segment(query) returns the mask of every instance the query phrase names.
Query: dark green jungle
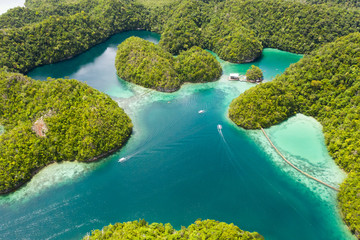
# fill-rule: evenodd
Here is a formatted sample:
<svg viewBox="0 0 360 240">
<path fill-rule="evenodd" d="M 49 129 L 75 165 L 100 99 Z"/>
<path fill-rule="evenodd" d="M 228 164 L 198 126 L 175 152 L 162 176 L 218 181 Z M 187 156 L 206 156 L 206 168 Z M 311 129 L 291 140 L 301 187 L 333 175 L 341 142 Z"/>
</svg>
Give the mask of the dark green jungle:
<svg viewBox="0 0 360 240">
<path fill-rule="evenodd" d="M 221 240 L 229 239 L 248 240 L 264 239 L 261 235 L 256 232 L 252 233 L 240 230 L 238 227 L 232 224 L 228 224 L 212 220 L 203 220 L 205 221 L 198 220 L 186 228 L 183 228 L 177 232 L 169 223 L 164 224 L 158 223 L 153 223 L 149 225 L 145 220 L 136 221 L 123 223 L 117 223 L 113 225 L 106 226 L 105 229 L 92 231 L 91 235 L 83 238 L 83 240 L 90 240 L 94 239 L 101 240 L 110 239 L 114 240 L 119 239 L 149 239 L 153 240 L 158 239 L 171 239 L 175 240 L 198 239 Z"/>
<path fill-rule="evenodd" d="M 115 63 L 118 74 L 124 80 L 129 81 L 148 88 L 152 88 L 159 91 L 172 92 L 178 90 L 183 82 L 207 82 L 216 80 L 221 76 L 222 70 L 220 65 L 214 56 L 199 47 L 194 46 L 188 50 L 182 52 L 175 58 L 168 52 L 160 46 L 137 37 L 131 37 L 122 42 L 118 47 Z"/>
<path fill-rule="evenodd" d="M 229 116 L 238 125 L 247 129 L 272 126 L 285 120 L 296 113 L 302 113 L 314 117 L 322 124 L 328 150 L 338 165 L 348 173 L 348 177 L 341 186 L 338 196 L 339 206 L 344 220 L 356 237 L 360 239 L 360 138 L 358 130 L 360 126 L 360 10 L 358 0 L 314 0 L 296 1 L 274 0 L 206 0 L 166 1 L 161 4 L 145 4 L 141 1 L 123 0 L 27 0 L 25 6 L 12 9 L 0 16 L 0 95 L 0 125 L 4 126 L 6 132 L 0 135 L 0 192 L 5 193 L 14 190 L 28 180 L 40 169 L 53 161 L 73 160 L 84 161 L 94 160 L 121 147 L 129 137 L 132 127 L 130 119 L 109 97 L 75 80 L 63 79 L 50 79 L 44 82 L 37 82 L 23 75 L 35 67 L 71 58 L 106 40 L 111 36 L 122 31 L 142 29 L 160 33 L 162 37 L 159 45 L 164 51 L 176 83 L 169 84 L 171 90 L 177 90 L 186 77 L 187 81 L 199 80 L 198 76 L 189 76 L 190 72 L 196 71 L 194 51 L 201 55 L 199 48 L 211 50 L 224 60 L 237 63 L 250 62 L 260 57 L 263 48 L 268 47 L 305 54 L 305 57 L 271 82 L 259 85 L 250 89 L 233 101 L 229 110 Z M 202 81 L 215 80 L 216 74 Z M 181 60 L 191 64 L 178 64 Z M 173 59 L 171 54 L 180 56 Z M 80 100 L 87 98 L 86 103 Z"/>
</svg>

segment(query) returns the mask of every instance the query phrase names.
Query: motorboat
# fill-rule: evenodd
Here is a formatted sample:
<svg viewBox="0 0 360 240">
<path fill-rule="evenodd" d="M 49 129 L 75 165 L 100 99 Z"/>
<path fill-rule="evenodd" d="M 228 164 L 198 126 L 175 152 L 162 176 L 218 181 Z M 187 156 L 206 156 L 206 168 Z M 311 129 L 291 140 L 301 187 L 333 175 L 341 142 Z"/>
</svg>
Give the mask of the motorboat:
<svg viewBox="0 0 360 240">
<path fill-rule="evenodd" d="M 126 157 L 123 157 L 119 159 L 118 162 L 123 162 L 127 160 Z"/>
</svg>

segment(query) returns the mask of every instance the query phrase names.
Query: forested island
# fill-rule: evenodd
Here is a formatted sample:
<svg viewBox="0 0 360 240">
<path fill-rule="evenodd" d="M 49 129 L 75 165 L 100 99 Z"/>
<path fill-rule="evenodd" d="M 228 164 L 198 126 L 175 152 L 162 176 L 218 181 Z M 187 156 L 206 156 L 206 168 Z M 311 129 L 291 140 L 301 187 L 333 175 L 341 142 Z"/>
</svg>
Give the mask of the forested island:
<svg viewBox="0 0 360 240">
<path fill-rule="evenodd" d="M 348 9 L 341 5 L 334 5 L 308 4 L 279 0 L 255 0 L 198 1 L 192 0 L 180 1 L 153 8 L 148 8 L 134 1 L 96 0 L 58 1 L 47 0 L 39 1 L 26 1 L 26 8 L 15 8 L 0 16 L 0 39 L 0 51 L 3 55 L 0 59 L 0 66 L 11 71 L 26 73 L 34 67 L 59 61 L 70 58 L 82 52 L 103 41 L 116 33 L 127 30 L 142 29 L 153 31 L 162 34 L 160 45 L 175 55 L 184 50 L 197 46 L 214 51 L 223 59 L 233 62 L 249 62 L 260 56 L 263 47 L 270 47 L 298 53 L 308 53 L 324 43 L 331 42 L 337 38 L 360 30 L 360 12 L 356 9 Z"/>
<path fill-rule="evenodd" d="M 82 240 L 103 240 L 107 239 L 111 240 L 134 239 L 172 239 L 176 240 L 197 239 L 222 240 L 232 239 L 241 240 L 264 239 L 261 235 L 255 232 L 251 233 L 240 229 L 236 226 L 232 224 L 227 224 L 223 222 L 219 222 L 214 220 L 198 220 L 186 228 L 184 227 L 177 231 L 172 227 L 170 223 L 163 224 L 161 223 L 155 223 L 149 224 L 144 220 L 137 221 L 111 224 L 105 227 L 101 230 L 96 230 L 92 231 L 91 235 L 85 236 Z"/>
<path fill-rule="evenodd" d="M 37 81 L 20 74 L 0 72 L 0 125 L 4 126 L 5 132 L 0 135 L 0 193 L 7 193 L 17 188 L 29 180 L 39 170 L 50 163 L 64 161 L 94 161 L 119 149 L 128 139 L 132 130 L 132 124 L 130 119 L 120 107 L 108 96 L 76 80 L 62 79 L 50 79 L 46 81 Z"/>
<path fill-rule="evenodd" d="M 360 150 L 360 124 L 359 120 L 360 112 L 360 33 L 354 33 L 326 45 L 306 56 L 297 63 L 288 68 L 281 76 L 276 77 L 273 81 L 251 88 L 232 102 L 229 111 L 229 117 L 238 125 L 247 129 L 257 129 L 261 126 L 268 127 L 281 122 L 298 113 L 302 113 L 315 118 L 322 124 L 326 144 L 329 152 L 339 166 L 349 173 L 348 177 L 341 186 L 338 198 L 343 215 L 346 222 L 354 233 L 359 237 L 360 221 L 360 200 L 359 196 L 360 182 L 360 162 L 359 158 Z"/>
<path fill-rule="evenodd" d="M 259 67 L 252 65 L 251 68 L 248 69 L 246 73 L 246 77 L 247 81 L 254 82 L 261 82 L 263 79 L 263 73 L 261 69 Z"/>
<path fill-rule="evenodd" d="M 183 51 L 175 58 L 168 52 L 160 46 L 137 37 L 131 37 L 122 42 L 118 47 L 115 63 L 118 75 L 125 80 L 138 84 L 144 87 L 151 88 L 159 91 L 170 92 L 177 91 L 184 82 L 207 82 L 216 80 L 221 76 L 222 70 L 219 62 L 208 52 L 200 48 L 195 46 L 187 50 Z"/>
<path fill-rule="evenodd" d="M 260 57 L 264 46 L 308 55 L 272 82 L 250 89 L 233 102 L 230 107 L 229 116 L 235 123 L 245 128 L 268 127 L 278 123 L 299 112 L 312 116 L 322 123 L 328 150 L 338 164 L 350 174 L 342 185 L 338 197 L 343 217 L 353 233 L 360 239 L 360 198 L 358 194 L 360 186 L 358 122 L 359 116 L 359 49 L 360 13 L 358 0 L 312 0 L 300 1 L 272 0 L 249 0 L 199 1 L 191 0 L 170 2 L 166 4 L 142 5 L 141 1 L 93 0 L 26 0 L 26 7 L 15 8 L 0 16 L 0 89 L 2 96 L 0 107 L 0 124 L 6 131 L 0 135 L 2 165 L 0 174 L 1 180 L 0 192 L 5 193 L 29 180 L 37 170 L 53 161 L 72 160 L 86 161 L 100 156 L 120 147 L 131 133 L 131 122 L 119 107 L 107 96 L 77 81 L 64 79 L 37 82 L 15 72 L 25 74 L 35 67 L 68 59 L 85 51 L 120 31 L 143 29 L 160 33 L 162 37 L 159 45 L 174 55 L 183 54 L 183 59 L 197 47 L 214 51 L 222 59 L 238 63 L 252 61 Z M 187 81 L 198 76 L 182 75 Z M 196 70 L 186 69 L 178 72 L 188 73 Z M 178 77 L 176 85 L 186 80 Z M 81 121 L 85 119 L 96 119 L 99 121 Z M 109 135 L 100 136 L 101 132 Z"/>
</svg>

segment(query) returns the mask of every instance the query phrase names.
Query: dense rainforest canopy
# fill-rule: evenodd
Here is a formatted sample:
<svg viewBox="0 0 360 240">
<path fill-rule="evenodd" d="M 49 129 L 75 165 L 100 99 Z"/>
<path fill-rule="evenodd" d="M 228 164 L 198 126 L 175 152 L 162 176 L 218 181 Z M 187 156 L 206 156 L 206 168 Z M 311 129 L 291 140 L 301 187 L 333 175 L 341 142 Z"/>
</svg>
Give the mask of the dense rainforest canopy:
<svg viewBox="0 0 360 240">
<path fill-rule="evenodd" d="M 221 76 L 222 72 L 221 66 L 214 56 L 209 53 L 208 51 L 204 50 L 199 47 L 194 46 L 188 50 L 182 52 L 176 57 L 175 62 L 175 69 L 179 75 L 180 80 L 183 82 L 201 83 L 213 81 L 217 79 Z"/>
<path fill-rule="evenodd" d="M 350 8 L 354 7 L 359 8 L 360 6 L 360 2 L 357 0 L 306 0 L 303 2 L 311 4 L 325 4 L 334 5 L 339 4 L 337 5 L 342 6 Z"/>
<path fill-rule="evenodd" d="M 179 4 L 176 4 L 171 11 L 167 12 L 165 18 L 168 18 L 161 30 L 162 36 L 159 44 L 164 47 L 172 53 L 176 55 L 182 50 L 186 50 L 194 46 L 200 46 L 216 52 L 220 58 L 233 62 L 249 62 L 254 60 L 260 56 L 263 48 L 259 40 L 257 40 L 253 31 L 243 26 L 242 21 L 233 21 L 226 18 L 210 16 L 209 11 L 212 11 L 212 5 L 206 4 L 200 1 L 191 1 L 183 1 Z"/>
<path fill-rule="evenodd" d="M 262 70 L 258 67 L 254 65 L 252 65 L 251 68 L 248 69 L 246 73 L 246 79 L 249 81 L 253 82 L 258 81 L 262 81 L 263 79 L 263 74 Z"/>
<path fill-rule="evenodd" d="M 341 5 L 314 5 L 293 1 L 265 0 L 250 0 L 204 1 L 187 0 L 180 3 L 176 2 L 154 10 L 156 16 L 151 17 L 149 26 L 152 31 L 161 32 L 163 39 L 159 42 L 175 54 L 181 50 L 187 49 L 193 45 L 197 45 L 215 52 L 223 59 L 233 62 L 246 62 L 251 61 L 260 56 L 263 47 L 272 47 L 283 50 L 299 53 L 308 53 L 324 43 L 334 41 L 337 37 L 346 35 L 352 32 L 359 31 L 359 24 L 360 18 L 359 11 L 345 8 Z M 176 21 L 180 18 L 184 21 Z"/>
<path fill-rule="evenodd" d="M 330 154 L 341 167 L 348 172 L 349 176 L 341 186 L 338 197 L 345 220 L 353 232 L 356 232 L 358 237 L 360 232 L 360 199 L 359 195 L 360 183 L 360 120 L 360 39 L 360 33 L 354 33 L 328 44 L 300 60 L 271 82 L 259 85 L 246 91 L 231 103 L 228 116 L 238 125 L 248 129 L 263 127 L 268 127 L 283 121 L 297 113 L 302 113 L 314 117 L 322 124 L 326 144 Z"/>
<path fill-rule="evenodd" d="M 7 28 L 0 30 L 0 67 L 13 71 L 25 73 L 37 66 L 56 62 L 70 58 L 105 40 L 112 35 L 118 32 L 143 27 L 137 18 L 143 16 L 142 7 L 132 3 L 125 3 L 114 0 L 95 1 L 91 0 L 80 0 L 79 4 L 75 3 L 63 8 L 63 4 L 54 5 L 49 12 L 42 11 L 42 8 L 34 10 L 43 15 L 44 20 L 30 24 L 26 24 L 28 17 L 22 20 L 22 15 L 17 16 L 19 24 L 24 21 L 24 26 L 20 28 Z M 0 16 L 0 19 L 5 18 L 4 22 L 8 22 L 7 18 L 14 19 L 5 14 Z M 83 5 L 94 6 L 91 8 L 82 8 Z M 19 8 L 27 12 L 26 8 Z M 56 14 L 58 9 L 62 13 Z M 73 9 L 70 12 L 65 11 L 69 9 Z"/>
<path fill-rule="evenodd" d="M 223 59 L 235 62 L 249 62 L 260 56 L 263 47 L 272 47 L 298 53 L 308 53 L 324 43 L 334 41 L 337 37 L 346 35 L 360 30 L 360 11 L 356 9 L 349 9 L 337 4 L 330 5 L 308 4 L 297 2 L 281 0 L 237 0 L 215 1 L 197 1 L 193 0 L 177 1 L 160 7 L 148 8 L 133 1 L 101 0 L 51 0 L 41 1 L 34 0 L 26 2 L 27 8 L 15 8 L 0 16 L 0 53 L 0 66 L 5 67 L 13 71 L 25 73 L 37 66 L 64 60 L 82 52 L 99 43 L 117 32 L 134 29 L 145 29 L 161 33 L 162 37 L 160 44 L 173 54 L 177 54 L 196 45 L 214 51 Z"/>
<path fill-rule="evenodd" d="M 359 192 L 360 186 L 358 136 L 359 103 L 358 96 L 359 57 L 358 34 L 352 34 L 320 49 L 323 44 L 333 42 L 339 37 L 360 31 L 360 17 L 359 2 L 355 0 L 217 0 L 154 1 L 146 0 L 26 0 L 26 7 L 15 8 L 0 16 L 0 67 L 1 71 L 26 73 L 34 67 L 63 60 L 85 51 L 116 33 L 122 31 L 140 29 L 152 30 L 163 35 L 159 45 L 176 55 L 195 46 L 215 51 L 221 58 L 234 62 L 247 62 L 259 57 L 264 46 L 293 52 L 310 54 L 270 84 L 265 84 L 250 90 L 232 104 L 229 115 L 238 124 L 246 128 L 256 128 L 258 123 L 265 127 L 278 123 L 298 112 L 313 116 L 323 124 L 326 139 L 329 151 L 339 165 L 349 172 L 349 176 L 342 185 L 339 200 L 346 222 L 360 239 Z M 47 145 L 52 138 L 51 119 L 64 113 L 65 124 L 71 132 L 77 128 L 76 123 L 68 123 L 73 115 L 66 109 L 56 112 L 41 108 L 40 112 L 32 113 L 40 106 L 36 101 L 43 99 L 14 98 L 26 110 L 20 110 L 14 116 L 20 118 L 16 125 L 4 117 L 5 110 L 1 109 L 0 131 L 5 130 L 0 139 L 11 146 L 0 153 L 5 162 L 6 175 L 0 175 L 8 181 L 1 188 L 11 187 L 30 177 L 31 173 L 45 164 L 48 154 L 55 154 L 57 160 L 73 154 L 74 158 L 81 160 L 80 156 L 92 156 L 77 145 L 70 152 L 56 155 L 61 144 Z M 51 84 L 63 86 L 68 95 L 80 98 L 88 95 L 80 91 L 79 96 L 75 96 L 63 85 L 72 84 L 82 89 L 82 85 L 71 80 L 54 80 L 44 83 L 36 83 L 23 76 L 1 72 L 0 83 L 3 89 L 9 78 L 21 79 L 18 84 L 26 86 L 28 81 L 40 91 L 48 90 L 47 95 L 50 99 L 60 93 L 51 93 Z M 15 144 L 25 145 L 30 143 L 34 152 L 30 157 L 37 161 L 23 163 L 21 159 L 10 160 L 6 154 L 22 153 L 24 148 L 14 148 Z M 39 132 L 47 137 L 35 137 L 32 127 L 35 122 L 40 126 L 47 125 Z M 241 102 L 250 109 L 238 107 Z M 73 99 L 60 104 L 72 104 Z M 36 94 L 34 90 L 23 94 Z M 18 87 L 18 92 L 28 90 Z M 106 96 L 94 94 L 102 99 Z M 13 113 L 18 110 L 14 106 Z"/>
<path fill-rule="evenodd" d="M 177 73 L 174 68 L 174 61 L 171 54 L 155 44 L 137 37 L 130 37 L 120 44 L 117 51 L 115 63 L 118 75 L 125 80 L 135 83 L 148 88 L 153 88 L 160 91 L 167 91 L 172 92 L 179 88 L 181 84 Z"/>
<path fill-rule="evenodd" d="M 92 231 L 91 235 L 85 236 L 82 240 L 103 240 L 107 239 L 112 240 L 141 239 L 153 240 L 158 239 L 171 239 L 175 240 L 198 239 L 221 240 L 225 240 L 229 239 L 236 240 L 247 240 L 264 239 L 261 235 L 255 232 L 252 233 L 241 230 L 236 226 L 232 224 L 228 224 L 212 220 L 198 220 L 186 228 L 184 226 L 181 230 L 177 231 L 168 222 L 164 225 L 161 223 L 153 223 L 149 225 L 145 220 L 139 220 L 139 221 L 111 224 L 105 227 L 101 230 L 96 230 Z"/>
<path fill-rule="evenodd" d="M 186 51 L 183 51 L 175 58 L 168 52 L 160 46 L 137 37 L 130 37 L 120 44 L 118 47 L 115 63 L 118 75 L 125 80 L 135 83 L 148 88 L 152 88 L 159 91 L 172 92 L 178 90 L 183 82 L 206 82 L 213 81 L 220 77 L 222 70 L 220 65 L 216 58 L 207 51 L 195 46 Z"/>
<path fill-rule="evenodd" d="M 5 126 L 5 132 L 0 135 L 0 193 L 4 193 L 14 189 L 30 179 L 36 171 L 52 162 L 69 161 L 91 161 L 120 148 L 130 136 L 132 129 L 131 121 L 121 108 L 108 96 L 76 80 L 62 79 L 50 79 L 46 81 L 36 81 L 24 75 L 1 72 L 0 77 L 0 125 Z"/>
</svg>

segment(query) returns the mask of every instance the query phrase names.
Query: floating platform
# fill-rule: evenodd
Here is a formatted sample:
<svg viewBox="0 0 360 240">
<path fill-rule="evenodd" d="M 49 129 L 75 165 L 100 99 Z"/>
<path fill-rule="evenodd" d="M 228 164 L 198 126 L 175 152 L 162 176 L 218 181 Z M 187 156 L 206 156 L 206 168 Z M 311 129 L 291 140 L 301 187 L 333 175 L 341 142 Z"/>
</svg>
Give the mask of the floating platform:
<svg viewBox="0 0 360 240">
<path fill-rule="evenodd" d="M 245 75 L 241 75 L 237 73 L 230 73 L 229 78 L 230 81 L 241 81 L 245 82 L 246 81 L 246 77 Z"/>
</svg>

